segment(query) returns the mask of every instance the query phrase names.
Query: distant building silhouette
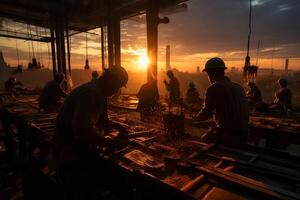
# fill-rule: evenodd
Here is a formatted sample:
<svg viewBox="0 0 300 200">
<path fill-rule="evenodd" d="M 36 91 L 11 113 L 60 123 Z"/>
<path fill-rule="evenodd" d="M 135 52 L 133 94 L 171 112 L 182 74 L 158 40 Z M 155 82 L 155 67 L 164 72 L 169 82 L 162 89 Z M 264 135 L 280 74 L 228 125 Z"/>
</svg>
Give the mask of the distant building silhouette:
<svg viewBox="0 0 300 200">
<path fill-rule="evenodd" d="M 288 57 L 285 61 L 285 73 L 288 74 L 289 61 Z"/>
</svg>

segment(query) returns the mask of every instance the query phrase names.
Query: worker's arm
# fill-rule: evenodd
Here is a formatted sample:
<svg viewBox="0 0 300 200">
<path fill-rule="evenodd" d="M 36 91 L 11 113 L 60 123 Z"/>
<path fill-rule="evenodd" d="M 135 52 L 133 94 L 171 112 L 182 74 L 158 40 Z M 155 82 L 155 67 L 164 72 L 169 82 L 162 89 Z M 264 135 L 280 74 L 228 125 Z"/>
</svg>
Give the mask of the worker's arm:
<svg viewBox="0 0 300 200">
<path fill-rule="evenodd" d="M 169 83 L 165 80 L 164 79 L 164 83 L 165 85 L 167 90 L 170 91 L 170 83 Z"/>
<path fill-rule="evenodd" d="M 100 132 L 96 125 L 100 116 L 100 114 L 96 103 L 96 99 L 91 95 L 92 96 L 85 96 L 85 98 L 80 100 L 82 101 L 81 102 L 79 106 L 75 108 L 74 112 L 74 116 L 72 122 L 72 127 L 70 127 L 74 133 L 74 136 L 77 141 L 87 144 L 100 145 L 107 145 L 108 141 L 104 138 L 103 133 Z"/>
<path fill-rule="evenodd" d="M 118 131 L 119 131 L 120 135 L 125 136 L 129 135 L 128 134 L 128 132 L 126 128 L 120 124 L 116 122 L 109 120 L 108 116 L 107 105 L 107 101 L 106 99 L 103 103 L 103 110 L 102 115 L 100 121 L 101 119 L 100 123 L 98 120 L 97 124 L 103 124 L 106 131 L 110 130 L 115 129 Z M 102 123 L 101 122 L 102 120 Z"/>
<path fill-rule="evenodd" d="M 61 85 L 58 85 L 58 88 L 59 96 L 64 98 L 68 95 L 67 94 L 64 90 Z"/>
<path fill-rule="evenodd" d="M 216 100 L 215 91 L 214 93 L 213 88 L 208 88 L 206 92 L 204 105 L 200 112 L 194 117 L 194 120 L 199 121 L 203 121 L 208 119 L 212 116 L 213 112 L 216 107 Z"/>
<path fill-rule="evenodd" d="M 120 135 L 124 136 L 128 136 L 128 132 L 126 128 L 122 125 L 119 123 L 114 121 L 108 120 L 106 124 L 106 129 L 114 129 L 118 131 Z"/>
</svg>

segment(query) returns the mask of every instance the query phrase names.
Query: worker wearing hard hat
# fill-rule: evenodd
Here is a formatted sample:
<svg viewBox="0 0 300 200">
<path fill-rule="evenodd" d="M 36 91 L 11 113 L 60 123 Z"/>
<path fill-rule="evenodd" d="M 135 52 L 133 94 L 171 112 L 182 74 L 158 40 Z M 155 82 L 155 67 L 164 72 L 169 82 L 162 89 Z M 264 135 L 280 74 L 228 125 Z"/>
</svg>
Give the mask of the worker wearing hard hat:
<svg viewBox="0 0 300 200">
<path fill-rule="evenodd" d="M 287 79 L 281 78 L 278 81 L 278 90 L 276 93 L 275 98 L 273 102 L 274 105 L 276 105 L 276 108 L 280 109 L 285 111 L 292 110 L 292 94 L 289 88 L 288 87 L 288 83 Z"/>
<path fill-rule="evenodd" d="M 80 86 L 73 90 L 65 100 L 61 108 L 57 118 L 56 129 L 53 140 L 54 146 L 54 156 L 58 162 L 60 178 L 66 191 L 67 199 L 94 199 L 94 192 L 97 192 L 99 185 L 109 183 L 114 180 L 113 175 L 109 173 L 111 171 L 106 169 L 106 164 L 101 162 L 97 152 L 90 146 L 111 147 L 123 146 L 128 144 L 127 132 L 125 128 L 119 124 L 108 120 L 107 109 L 107 98 L 117 92 L 121 87 L 126 86 L 128 79 L 128 75 L 125 69 L 120 66 L 114 66 L 104 71 L 103 75 L 94 83 L 89 82 Z M 104 134 L 108 129 L 114 129 L 118 131 L 120 135 L 115 139 L 107 138 Z"/>
<path fill-rule="evenodd" d="M 92 74 L 92 78 L 91 82 L 96 83 L 98 78 L 99 78 L 99 73 L 97 71 L 93 71 Z"/>
<path fill-rule="evenodd" d="M 226 69 L 227 69 L 223 60 L 219 58 L 212 58 L 207 62 L 203 71 L 207 73 L 211 85 L 207 88 L 204 105 L 200 112 L 196 115 L 194 119 L 198 121 L 203 121 L 208 119 L 213 116 L 215 123 L 215 127 L 210 130 L 204 135 L 201 137 L 204 141 L 209 143 L 214 142 L 226 144 L 231 145 L 237 145 L 245 143 L 246 141 L 248 126 L 249 116 L 247 100 L 245 94 L 244 90 L 239 84 L 232 82 L 229 78 L 224 75 Z"/>
<path fill-rule="evenodd" d="M 63 85 L 65 81 L 65 75 L 61 73 L 56 73 L 58 74 L 55 74 L 54 80 L 48 82 L 43 89 L 38 100 L 39 102 L 39 107 L 45 111 L 46 112 L 57 112 L 62 104 L 63 100 L 67 95 L 64 89 L 63 90 Z"/>
</svg>

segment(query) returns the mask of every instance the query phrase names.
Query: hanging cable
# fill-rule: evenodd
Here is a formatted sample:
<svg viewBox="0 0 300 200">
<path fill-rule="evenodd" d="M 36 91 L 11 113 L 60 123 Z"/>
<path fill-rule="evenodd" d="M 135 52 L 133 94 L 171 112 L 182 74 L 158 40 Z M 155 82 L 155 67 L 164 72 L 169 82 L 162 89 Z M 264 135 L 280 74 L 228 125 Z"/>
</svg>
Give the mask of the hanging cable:
<svg viewBox="0 0 300 200">
<path fill-rule="evenodd" d="M 87 31 L 86 33 L 86 58 L 85 65 L 84 69 L 90 69 L 89 65 L 88 56 L 88 48 L 87 41 L 88 43 L 87 35 Z"/>
<path fill-rule="evenodd" d="M 28 41 L 28 50 L 29 62 L 31 62 L 31 52 L 30 41 Z M 30 36 L 29 33 L 29 26 L 27 23 L 27 32 L 28 38 Z"/>
<path fill-rule="evenodd" d="M 248 24 L 249 28 L 248 39 L 247 52 L 247 56 L 251 56 L 249 55 L 250 53 L 250 43 L 252 31 L 252 0 L 248 1 L 250 2 L 249 9 L 249 17 Z"/>
<path fill-rule="evenodd" d="M 259 55 L 260 47 L 260 40 L 258 40 L 257 54 L 256 61 L 256 66 L 258 66 Z"/>
<path fill-rule="evenodd" d="M 247 82 L 248 80 L 249 72 L 250 74 L 252 73 L 250 67 L 249 69 L 251 60 L 250 55 L 250 44 L 252 29 L 252 0 L 249 0 L 249 13 L 248 24 L 249 30 L 248 34 L 247 47 L 247 54 L 245 59 L 245 63 L 243 71 L 244 81 Z"/>
<path fill-rule="evenodd" d="M 32 40 L 33 38 L 32 39 L 31 25 L 29 25 L 29 33 L 31 41 L 32 53 L 32 57 L 35 58 L 35 54 L 34 45 Z"/>
<path fill-rule="evenodd" d="M 40 43 L 38 42 L 37 42 L 37 55 L 38 67 L 40 67 L 41 63 L 40 47 Z M 39 27 L 35 26 L 36 35 L 40 38 L 39 31 L 38 32 L 38 28 Z"/>
<path fill-rule="evenodd" d="M 20 65 L 19 60 L 19 56 L 18 43 L 17 38 L 16 41 L 16 47 L 17 59 L 18 67 Z M 14 25 L 15 36 L 17 36 L 16 33 L 16 22 Z"/>
<path fill-rule="evenodd" d="M 48 61 L 47 66 L 49 69 L 50 63 L 51 62 L 50 59 L 51 59 L 50 52 L 49 42 L 47 42 L 47 49 Z M 44 30 L 45 38 L 47 36 L 47 32 L 45 27 Z"/>
</svg>

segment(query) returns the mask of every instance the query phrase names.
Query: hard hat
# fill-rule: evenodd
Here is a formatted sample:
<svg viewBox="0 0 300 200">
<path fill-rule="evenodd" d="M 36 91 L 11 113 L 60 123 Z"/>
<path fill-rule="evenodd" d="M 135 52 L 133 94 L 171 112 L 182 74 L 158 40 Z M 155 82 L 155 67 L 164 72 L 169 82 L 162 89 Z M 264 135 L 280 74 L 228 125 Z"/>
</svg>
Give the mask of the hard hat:
<svg viewBox="0 0 300 200">
<path fill-rule="evenodd" d="M 128 74 L 127 72 L 123 67 L 119 66 L 113 66 L 109 67 L 109 68 L 105 70 L 104 75 L 112 76 L 113 77 L 117 80 L 120 81 L 121 86 L 126 87 L 126 85 L 128 81 Z"/>
<path fill-rule="evenodd" d="M 204 72 L 211 71 L 220 70 L 224 70 L 228 68 L 226 67 L 224 62 L 221 58 L 217 57 L 213 57 L 215 58 L 212 58 L 206 62 L 205 67 L 203 71 Z"/>
</svg>

